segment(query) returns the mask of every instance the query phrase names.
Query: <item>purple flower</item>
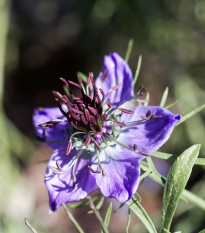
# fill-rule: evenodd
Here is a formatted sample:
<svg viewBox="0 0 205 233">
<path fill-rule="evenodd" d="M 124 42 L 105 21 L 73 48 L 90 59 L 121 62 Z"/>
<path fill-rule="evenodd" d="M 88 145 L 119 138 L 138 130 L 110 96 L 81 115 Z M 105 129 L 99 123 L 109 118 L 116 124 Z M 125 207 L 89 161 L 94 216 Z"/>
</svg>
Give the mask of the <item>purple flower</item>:
<svg viewBox="0 0 205 233">
<path fill-rule="evenodd" d="M 134 97 L 134 86 L 132 73 L 128 65 L 116 52 L 104 57 L 104 66 L 95 83 L 91 72 L 89 75 L 86 86 L 83 86 L 82 80 L 78 78 L 79 84 L 61 79 L 67 87 L 69 93 L 69 97 L 62 95 L 58 92 L 53 92 L 59 108 L 40 108 L 36 109 L 33 117 L 37 135 L 49 146 L 53 147 L 53 152 L 49 162 L 45 177 L 45 183 L 48 190 L 50 206 L 50 211 L 56 211 L 63 203 L 67 203 L 85 198 L 90 193 L 99 188 L 105 197 L 114 198 L 122 203 L 128 201 L 136 191 L 139 184 L 140 176 L 140 161 L 160 148 L 168 139 L 175 125 L 180 119 L 180 115 L 172 113 L 165 109 L 158 106 L 146 106 L 138 104 L 145 90 L 142 86 Z M 77 87 L 81 93 L 81 97 L 76 97 L 71 90 L 71 86 Z"/>
</svg>

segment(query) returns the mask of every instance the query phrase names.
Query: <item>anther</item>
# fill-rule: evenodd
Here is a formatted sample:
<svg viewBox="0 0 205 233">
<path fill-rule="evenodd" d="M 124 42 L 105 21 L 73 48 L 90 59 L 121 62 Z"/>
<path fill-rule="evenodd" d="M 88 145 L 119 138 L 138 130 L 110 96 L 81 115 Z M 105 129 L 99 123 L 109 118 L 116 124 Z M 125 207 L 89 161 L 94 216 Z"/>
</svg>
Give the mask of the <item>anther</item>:
<svg viewBox="0 0 205 233">
<path fill-rule="evenodd" d="M 133 146 L 134 151 L 135 150 L 137 150 L 137 145 L 135 143 Z"/>
<path fill-rule="evenodd" d="M 163 117 L 160 115 L 156 116 L 158 115 L 153 115 L 149 118 L 152 119 L 159 119 Z"/>
<path fill-rule="evenodd" d="M 96 170 L 92 169 L 89 165 L 88 168 L 92 173 L 96 173 L 100 174 L 102 172 L 100 170 Z"/>
<path fill-rule="evenodd" d="M 61 82 L 62 80 L 68 89 L 68 83 L 64 78 L 60 78 Z"/>
<path fill-rule="evenodd" d="M 108 108 L 111 108 L 111 103 L 109 98 L 107 102 Z"/>
<path fill-rule="evenodd" d="M 148 156 L 150 155 L 144 152 L 138 151 L 137 152 L 142 155 L 147 157 Z"/>
<path fill-rule="evenodd" d="M 136 96 L 139 97 L 143 96 L 146 90 L 144 86 L 141 86 L 138 90 Z"/>
<path fill-rule="evenodd" d="M 104 92 L 100 87 L 99 90 L 101 93 L 104 99 L 105 95 L 105 93 Z"/>
<path fill-rule="evenodd" d="M 81 88 L 81 86 L 79 84 L 69 80 L 68 83 L 79 88 L 80 90 Z"/>
<path fill-rule="evenodd" d="M 66 155 L 67 155 L 71 152 L 72 146 L 72 142 L 70 140 L 69 142 L 66 149 Z"/>
<path fill-rule="evenodd" d="M 120 88 L 123 84 L 123 82 L 120 83 L 115 86 L 110 89 L 112 90 L 116 90 Z"/>
<path fill-rule="evenodd" d="M 147 113 L 146 112 L 146 117 L 150 117 L 151 115 L 151 111 L 149 109 Z"/>
<path fill-rule="evenodd" d="M 133 112 L 133 111 L 121 108 L 119 108 L 120 111 L 127 114 L 132 114 Z"/>
<path fill-rule="evenodd" d="M 89 137 L 87 137 L 84 143 L 84 145 L 88 146 L 90 144 L 91 140 L 91 138 Z"/>
<path fill-rule="evenodd" d="M 114 124 L 115 123 L 120 126 L 122 127 L 127 125 L 125 125 L 125 124 L 118 121 L 114 120 Z"/>
</svg>

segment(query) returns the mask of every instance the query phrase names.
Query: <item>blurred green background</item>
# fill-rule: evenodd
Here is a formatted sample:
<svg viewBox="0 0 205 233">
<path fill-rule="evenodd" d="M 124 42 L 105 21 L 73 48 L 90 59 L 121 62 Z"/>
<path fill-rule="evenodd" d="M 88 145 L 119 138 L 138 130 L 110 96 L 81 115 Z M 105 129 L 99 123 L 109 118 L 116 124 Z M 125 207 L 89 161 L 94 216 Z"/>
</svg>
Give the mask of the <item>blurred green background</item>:
<svg viewBox="0 0 205 233">
<path fill-rule="evenodd" d="M 176 113 L 187 113 L 205 102 L 205 4 L 204 0 L 175 0 L 171 1 L 159 0 L 132 0 L 128 1 L 116 0 L 92 0 L 88 1 L 76 0 L 15 0 L 11 2 L 7 0 L 0 0 L 0 157 L 0 232 L 9 233 L 30 232 L 24 224 L 24 217 L 28 217 L 33 226 L 40 232 L 77 232 L 65 215 L 62 209 L 52 215 L 48 215 L 48 202 L 47 193 L 43 180 L 46 163 L 38 162 L 49 158 L 52 150 L 37 142 L 32 124 L 32 115 L 34 107 L 43 106 L 55 106 L 51 90 L 61 90 L 61 83 L 58 78 L 63 77 L 75 80 L 77 71 L 81 71 L 86 74 L 91 71 L 97 76 L 102 66 L 104 55 L 115 51 L 124 57 L 130 37 L 135 41 L 129 63 L 134 74 L 137 64 L 138 56 L 142 53 L 142 65 L 137 86 L 145 85 L 151 96 L 150 105 L 159 105 L 162 94 L 166 86 L 170 87 L 168 105 L 177 99 L 177 104 L 170 109 Z M 202 143 L 200 156 L 205 155 L 205 128 L 204 124 L 205 112 L 199 114 L 174 130 L 173 134 L 169 141 L 161 150 L 171 153 L 179 154 L 192 144 Z M 172 226 L 172 231 L 181 230 L 186 233 L 197 232 L 205 227 L 205 216 L 203 211 L 181 201 Z M 140 185 L 139 192 L 142 197 L 142 203 L 158 227 L 160 222 L 160 214 L 162 191 L 155 183 L 145 179 L 144 185 Z M 205 199 L 205 188 L 203 182 L 205 175 L 204 168 L 200 166 L 195 166 L 187 188 Z M 94 215 L 86 215 L 88 209 L 73 210 L 74 215 L 87 232 L 99 232 L 99 226 Z M 125 232 L 127 217 L 127 208 L 111 216 L 110 232 Z M 132 217 L 130 232 L 147 232 L 138 220 Z M 159 169 L 166 174 L 169 164 L 157 160 L 156 164 Z M 118 226 L 119 220 L 124 228 Z M 102 208 L 102 215 L 106 211 Z"/>
</svg>

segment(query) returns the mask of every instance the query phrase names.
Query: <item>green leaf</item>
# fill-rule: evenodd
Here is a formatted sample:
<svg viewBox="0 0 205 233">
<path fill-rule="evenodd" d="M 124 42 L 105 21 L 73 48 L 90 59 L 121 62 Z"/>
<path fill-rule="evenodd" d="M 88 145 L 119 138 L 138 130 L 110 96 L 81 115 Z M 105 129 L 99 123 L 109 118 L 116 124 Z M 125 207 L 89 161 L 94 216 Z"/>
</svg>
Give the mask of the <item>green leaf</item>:
<svg viewBox="0 0 205 233">
<path fill-rule="evenodd" d="M 176 101 L 166 106 L 165 108 L 168 109 L 175 105 L 175 103 L 176 105 L 178 101 Z"/>
<path fill-rule="evenodd" d="M 157 151 L 158 152 L 154 152 L 152 155 L 152 156 L 162 159 L 171 161 L 175 161 L 178 157 L 177 155 L 171 154 L 166 153 Z M 197 158 L 195 162 L 195 165 L 200 165 L 205 166 L 205 158 Z"/>
<path fill-rule="evenodd" d="M 167 86 L 163 94 L 160 104 L 161 107 L 164 107 L 167 100 L 169 89 Z"/>
<path fill-rule="evenodd" d="M 148 106 L 150 98 L 150 95 L 148 91 L 145 98 L 144 106 Z"/>
<path fill-rule="evenodd" d="M 128 45 L 127 51 L 126 52 L 125 61 L 128 63 L 130 56 L 133 46 L 133 41 L 134 43 L 133 39 L 130 39 Z"/>
<path fill-rule="evenodd" d="M 205 108 L 205 104 L 200 106 L 199 107 L 187 114 L 182 117 L 180 121 L 176 124 L 176 126 L 179 125 L 185 121 L 192 117 Z"/>
<path fill-rule="evenodd" d="M 77 76 L 79 76 L 82 80 L 83 82 L 87 83 L 87 76 L 81 72 L 77 72 Z"/>
<path fill-rule="evenodd" d="M 200 233 L 205 233 L 205 229 L 204 229 L 199 232 Z"/>
<path fill-rule="evenodd" d="M 149 232 L 150 233 L 157 233 L 157 231 L 152 221 L 149 216 L 145 210 L 141 205 L 139 201 L 137 201 L 133 196 L 130 201 L 126 202 L 126 203 L 133 212 L 135 213 L 145 226 Z"/>
<path fill-rule="evenodd" d="M 88 205 L 89 205 L 89 200 L 84 200 L 86 201 L 76 202 L 78 203 L 69 204 L 69 208 L 77 208 L 82 207 Z M 99 193 L 96 194 L 96 195 L 92 197 L 93 202 L 97 200 L 101 194 Z"/>
<path fill-rule="evenodd" d="M 134 78 L 134 86 L 137 81 L 141 67 L 142 57 L 142 55 L 139 56 L 139 57 L 137 66 Z"/>
<path fill-rule="evenodd" d="M 114 213 L 117 213 L 125 204 L 126 203 L 121 203 L 123 204 L 119 204 L 121 205 L 116 209 L 115 208 Z"/>
<path fill-rule="evenodd" d="M 96 207 L 97 211 L 98 210 L 101 208 L 104 202 L 105 197 L 103 195 L 97 204 Z M 88 214 L 95 213 L 93 212 L 95 211 L 92 210 L 88 211 Z"/>
<path fill-rule="evenodd" d="M 81 227 L 73 216 L 72 214 L 64 203 L 62 204 L 64 208 L 67 215 L 74 225 L 76 229 L 79 233 L 84 233 L 83 229 Z"/>
<path fill-rule="evenodd" d="M 109 224 L 112 211 L 112 202 L 110 202 L 110 203 L 107 210 L 104 221 L 105 226 L 108 228 Z M 103 233 L 103 230 L 100 232 Z"/>
<path fill-rule="evenodd" d="M 200 145 L 193 145 L 182 153 L 174 163 L 169 172 L 167 178 L 164 190 L 163 198 L 162 213 L 162 220 L 161 224 L 162 228 L 162 233 L 167 232 L 163 229 L 165 229 L 169 231 L 170 227 L 178 202 L 183 191 L 186 185 L 189 178 L 196 159 L 199 153 L 200 147 Z"/>
<path fill-rule="evenodd" d="M 183 197 L 181 194 L 181 198 L 184 200 L 188 200 L 189 203 L 191 203 L 196 206 L 202 209 L 203 210 L 205 210 L 205 200 L 199 197 L 195 194 L 185 189 L 184 191 L 183 189 Z M 158 183 L 162 185 L 165 185 L 166 181 L 166 178 L 161 175 L 156 171 L 151 173 L 148 176 L 152 179 Z M 141 166 L 141 169 L 146 172 L 147 171 L 151 168 L 149 166 L 146 162 L 142 161 L 140 162 Z"/>
</svg>

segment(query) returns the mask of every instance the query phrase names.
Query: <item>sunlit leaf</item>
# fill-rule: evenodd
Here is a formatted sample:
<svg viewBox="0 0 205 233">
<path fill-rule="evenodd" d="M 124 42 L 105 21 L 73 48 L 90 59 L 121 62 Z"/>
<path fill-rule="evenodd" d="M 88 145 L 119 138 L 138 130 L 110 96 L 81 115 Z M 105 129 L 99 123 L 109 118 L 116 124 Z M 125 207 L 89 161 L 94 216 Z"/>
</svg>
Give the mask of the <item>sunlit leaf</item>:
<svg viewBox="0 0 205 233">
<path fill-rule="evenodd" d="M 133 46 L 134 41 L 132 40 L 134 39 L 130 39 L 128 45 L 127 51 L 126 52 L 125 61 L 128 63 L 130 56 Z"/>
<path fill-rule="evenodd" d="M 164 107 L 167 100 L 169 89 L 167 86 L 163 94 L 160 104 L 161 107 Z"/>
<path fill-rule="evenodd" d="M 162 215 L 162 232 L 165 232 L 164 228 L 165 229 L 169 231 L 172 220 L 179 200 L 182 193 L 186 185 L 189 178 L 196 159 L 199 153 L 200 145 L 194 145 L 183 152 L 174 163 L 169 172 L 167 178 L 164 190 L 163 198 Z"/>
<path fill-rule="evenodd" d="M 82 80 L 83 82 L 87 83 L 87 76 L 81 72 L 77 72 L 77 76 L 79 76 Z"/>
<path fill-rule="evenodd" d="M 177 155 L 171 154 L 166 153 L 157 151 L 158 152 L 154 152 L 152 155 L 152 156 L 162 159 L 171 161 L 175 161 L 178 157 Z M 197 158 L 195 162 L 195 165 L 200 165 L 205 166 L 205 158 Z"/>
<path fill-rule="evenodd" d="M 142 57 L 142 55 L 139 56 L 139 57 L 137 66 L 134 78 L 134 86 L 137 81 L 141 67 Z"/>
</svg>

